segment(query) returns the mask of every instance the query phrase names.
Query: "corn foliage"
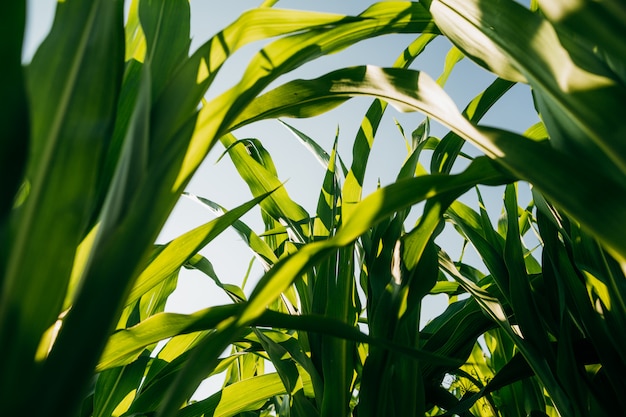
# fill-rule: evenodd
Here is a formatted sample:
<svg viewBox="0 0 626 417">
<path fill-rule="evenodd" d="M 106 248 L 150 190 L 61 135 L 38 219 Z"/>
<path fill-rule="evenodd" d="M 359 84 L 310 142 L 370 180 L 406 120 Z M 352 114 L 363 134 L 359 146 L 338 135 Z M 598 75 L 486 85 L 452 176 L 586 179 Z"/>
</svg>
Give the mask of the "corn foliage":
<svg viewBox="0 0 626 417">
<path fill-rule="evenodd" d="M 52 30 L 27 66 L 21 63 L 26 1 L 3 2 L 0 15 L 3 59 L 0 164 L 0 403 L 3 415 L 111 416 L 412 416 L 435 415 L 490 416 L 602 416 L 626 410 L 625 387 L 626 267 L 626 126 L 625 7 L 617 1 L 532 1 L 529 9 L 511 0 L 443 0 L 375 3 L 356 16 L 276 9 L 273 0 L 247 12 L 194 51 L 190 51 L 188 0 L 131 0 L 126 23 L 122 0 L 59 1 Z M 352 161 L 346 166 L 336 146 L 325 151 L 312 137 L 283 122 L 326 169 L 316 209 L 310 213 L 288 195 L 261 138 L 236 138 L 232 131 L 263 119 L 316 116 L 358 95 L 375 97 L 353 142 Z M 206 196 L 191 196 L 219 216 L 161 246 L 153 243 L 200 163 L 219 141 L 251 193 L 251 200 L 228 210 Z M 401 111 L 416 111 L 428 116 L 407 139 L 407 156 L 394 182 L 364 197 L 363 182 L 376 131 L 389 103 Z M 275 79 L 307 62 L 371 38 L 392 33 L 414 33 L 415 39 L 390 67 L 361 66 L 338 69 L 313 79 L 271 84 Z M 221 282 L 200 250 L 227 228 L 235 228 L 265 271 L 248 297 L 239 286 Z M 233 302 L 186 315 L 163 312 L 182 267 L 203 271 Z M 529 84 L 540 121 L 522 134 L 481 125 L 480 120 L 516 82 Z M 441 85 L 463 55 L 498 77 L 460 112 Z M 271 40 L 256 53 L 238 83 L 212 100 L 202 100 L 226 60 L 240 47 L 264 39 Z M 438 35 L 455 44 L 439 82 L 409 66 Z M 450 258 L 442 232 L 446 227 L 475 249 L 481 262 Z M 428 294 L 448 294 L 448 309 L 420 329 L 422 302 Z M 500 219 L 494 223 L 484 206 L 481 193 L 495 185 L 504 186 Z M 203 379 L 224 371 L 223 389 L 195 403 L 190 398 Z M 256 232 L 239 218 L 252 209 L 261 209 L 265 228 Z M 451 129 L 441 139 L 430 134 L 430 119 Z M 518 189 L 530 183 L 533 200 L 521 208 Z M 460 150 L 467 141 L 482 151 L 474 158 Z M 459 198 L 475 194 L 481 204 L 473 208 Z M 526 244 L 534 231 L 539 248 Z"/>
</svg>

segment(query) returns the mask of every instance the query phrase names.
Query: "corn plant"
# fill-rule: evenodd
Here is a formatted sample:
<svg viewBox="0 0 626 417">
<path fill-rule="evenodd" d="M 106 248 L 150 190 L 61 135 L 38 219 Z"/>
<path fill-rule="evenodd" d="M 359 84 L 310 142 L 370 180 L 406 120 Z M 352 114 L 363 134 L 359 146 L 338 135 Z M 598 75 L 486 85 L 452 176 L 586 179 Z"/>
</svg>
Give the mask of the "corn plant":
<svg viewBox="0 0 626 417">
<path fill-rule="evenodd" d="M 609 404 L 620 404 L 619 393 L 623 391 L 617 376 L 622 369 L 612 324 L 620 324 L 624 309 L 607 307 L 622 298 L 623 257 L 621 227 L 616 223 L 608 230 L 607 224 L 622 216 L 624 179 L 621 166 L 620 136 L 624 128 L 614 109 L 624 110 L 623 68 L 619 61 L 619 48 L 613 40 L 596 36 L 572 38 L 571 20 L 599 21 L 605 10 L 588 6 L 585 18 L 575 14 L 567 17 L 566 9 L 548 7 L 547 18 L 512 2 L 488 6 L 481 3 L 429 2 L 429 9 L 437 25 L 461 50 L 491 71 L 510 81 L 527 82 L 531 85 L 542 121 L 523 136 L 504 131 L 469 125 L 426 76 L 404 70 L 361 68 L 340 70 L 315 80 L 292 82 L 269 93 L 258 101 L 282 96 L 281 108 L 270 114 L 300 116 L 302 109 L 292 112 L 288 109 L 290 89 L 308 89 L 307 99 L 313 112 L 329 97 L 375 94 L 410 108 L 421 110 L 452 127 L 458 135 L 476 144 L 514 176 L 531 182 L 538 202 L 537 216 L 540 234 L 555 224 L 558 230 L 542 253 L 542 269 L 531 261 L 520 242 L 515 186 L 509 185 L 504 200 L 506 226 L 499 236 L 490 231 L 483 214 L 468 224 L 472 213 L 452 205 L 449 210 L 441 209 L 442 202 L 434 200 L 433 205 L 452 220 L 466 236 L 477 248 L 490 273 L 478 286 L 475 274 L 464 276 L 445 256 L 440 258 L 440 266 L 458 281 L 488 315 L 508 338 L 494 355 L 517 355 L 509 367 L 502 367 L 494 383 L 482 387 L 479 396 L 500 386 L 515 365 L 525 370 L 516 375 L 535 375 L 533 392 L 538 401 L 515 405 L 520 413 L 558 411 L 564 415 L 602 415 L 610 412 Z M 566 242 L 571 263 L 582 265 L 581 255 L 587 263 L 584 267 L 572 268 L 569 275 L 562 275 L 566 264 L 556 264 L 553 244 L 561 240 Z M 557 321 L 548 319 L 544 306 L 551 298 L 542 293 L 546 279 L 552 281 L 552 299 L 571 300 L 562 302 Z M 521 26 L 537 28 L 523 42 L 517 39 Z M 598 181 L 618 191 L 618 195 L 608 195 Z M 606 225 L 592 224 L 600 219 L 609 219 Z M 621 24 L 611 18 L 615 31 Z M 592 208 L 585 203 L 591 200 L 597 203 Z M 381 217 L 369 217 L 369 221 L 381 221 Z M 541 171 L 528 161 L 540 163 Z M 513 340 L 514 351 L 505 345 Z M 564 220 L 572 230 L 562 229 Z M 389 86 L 396 86 L 396 92 L 391 94 Z M 603 389 L 590 388 L 597 382 Z M 255 112 L 254 103 L 246 112 Z M 573 181 L 577 187 L 565 187 Z M 439 102 L 429 100 L 436 95 Z"/>
<path fill-rule="evenodd" d="M 176 281 L 176 269 L 188 259 L 180 259 L 182 251 L 152 246 L 156 236 L 196 168 L 217 139 L 244 122 L 238 115 L 276 77 L 311 59 L 342 48 L 359 39 L 397 31 L 435 30 L 424 8 L 397 4 L 393 9 L 376 7 L 355 18 L 319 13 L 292 12 L 263 8 L 248 12 L 189 56 L 189 7 L 187 1 L 132 1 L 129 20 L 124 27 L 122 1 L 105 0 L 92 2 L 74 0 L 58 3 L 53 28 L 26 69 L 18 62 L 24 27 L 25 1 L 2 7 L 8 41 L 6 49 L 10 77 L 3 84 L 15 104 L 3 119 L 2 166 L 5 183 L 2 205 L 2 298 L 0 310 L 0 335 L 2 355 L 1 400 L 6 414 L 39 414 L 68 415 L 77 409 L 84 395 L 94 391 L 94 407 L 105 413 L 112 404 L 110 394 L 100 403 L 99 384 L 112 394 L 104 377 L 92 385 L 92 375 L 112 331 L 138 322 L 159 311 Z M 212 101 L 201 105 L 202 97 L 227 57 L 240 47 L 255 40 L 283 35 L 255 58 L 239 84 Z M 196 350 L 207 362 L 194 365 L 199 374 L 212 367 L 219 354 L 242 327 L 239 320 L 236 328 L 227 326 Z M 229 216 L 198 231 L 187 258 L 257 200 Z M 168 415 L 195 384 L 199 376 L 174 386 L 161 411 Z M 29 401 L 33 392 L 42 393 L 37 401 Z"/>
<path fill-rule="evenodd" d="M 623 17 L 624 7 L 584 3 L 577 9 L 562 1 L 558 6 L 535 4 L 542 12 L 530 10 L 513 2 L 475 2 L 433 1 L 426 4 L 438 28 L 469 57 L 504 79 L 530 83 L 542 122 L 524 135 L 470 124 L 426 75 L 402 69 L 351 68 L 334 72 L 312 81 L 295 81 L 268 93 L 264 98 L 283 97 L 288 101 L 290 88 L 309 88 L 307 98 L 312 108 L 329 97 L 374 94 L 408 109 L 420 110 L 448 125 L 462 138 L 475 144 L 509 173 L 532 184 L 539 204 L 537 218 L 540 232 L 552 230 L 543 252 L 541 273 L 526 265 L 516 218 L 517 207 L 515 187 L 510 185 L 504 199 L 507 222 L 506 232 L 497 239 L 479 215 L 473 223 L 469 212 L 446 212 L 478 250 L 489 270 L 487 281 L 478 285 L 458 271 L 447 261 L 440 264 L 463 285 L 495 323 L 515 342 L 515 349 L 549 394 L 548 407 L 554 406 L 562 415 L 595 415 L 609 413 L 608 403 L 623 409 L 619 393 L 623 391 L 617 376 L 623 369 L 613 326 L 622 322 L 623 309 L 610 307 L 623 298 L 624 252 L 623 247 L 624 180 L 622 140 L 624 124 L 620 116 L 625 107 L 624 73 L 617 42 L 606 34 L 623 32 L 623 21 L 607 16 L 608 26 L 592 34 L 573 33 L 573 22 L 586 22 L 592 27 L 611 11 Z M 548 320 L 544 306 L 559 298 L 560 311 Z M 284 103 L 272 115 L 298 116 Z M 541 298 L 546 279 L 551 281 L 552 297 Z M 245 111 L 254 112 L 254 105 Z"/>
<path fill-rule="evenodd" d="M 626 101 L 623 34 L 626 10 L 616 3 L 534 1 L 528 9 L 512 1 L 377 2 L 356 17 L 273 9 L 274 0 L 248 12 L 189 55 L 188 1 L 134 0 L 124 27 L 122 1 L 60 1 L 52 31 L 25 69 L 20 62 L 25 2 L 2 5 L 7 77 L 3 77 L 3 96 L 13 104 L 3 113 L 2 174 L 4 184 L 0 221 L 2 287 L 0 307 L 0 400 L 6 415 L 233 415 L 250 411 L 256 415 L 519 415 L 523 414 L 606 415 L 615 407 L 624 409 L 622 338 L 618 331 L 624 321 L 625 220 L 624 106 Z M 230 132 L 257 120 L 280 117 L 312 117 L 360 94 L 377 97 L 355 142 L 351 168 L 344 168 L 335 148 L 329 155 L 296 130 L 324 162 L 327 172 L 314 217 L 289 198 L 262 143 L 255 138 L 238 140 Z M 253 199 L 230 211 L 204 200 L 220 217 L 161 246 L 153 245 L 158 233 L 201 161 L 219 140 L 252 190 Z M 451 129 L 441 140 L 429 137 L 427 123 L 417 130 L 396 182 L 362 198 L 362 181 L 369 151 L 386 101 L 405 111 L 419 111 Z M 461 111 L 428 74 L 407 68 L 433 36 L 447 36 L 460 52 L 500 78 Z M 308 61 L 365 39 L 389 33 L 422 34 L 390 69 L 369 66 L 340 69 L 311 80 L 293 80 L 261 94 L 274 79 Z M 235 227 L 267 270 L 248 298 L 239 287 L 222 283 L 198 251 L 229 225 Z M 234 302 L 188 315 L 162 313 L 182 267 L 199 269 L 215 280 Z M 479 125 L 482 116 L 514 82 L 529 83 L 541 122 L 523 134 Z M 246 43 L 276 37 L 254 57 L 238 84 L 209 102 L 201 101 L 227 57 Z M 485 211 L 464 206 L 457 198 L 479 185 L 505 185 L 502 226 L 495 231 Z M 486 269 L 451 260 L 436 239 L 447 222 L 478 252 Z M 449 293 L 449 308 L 419 332 L 420 303 L 427 293 Z M 225 388 L 207 399 L 193 404 L 188 399 L 203 378 L 226 369 Z M 460 174 L 449 174 L 466 140 L 486 154 L 473 159 Z M 266 230 L 257 235 L 238 218 L 257 205 L 262 209 Z M 527 210 L 518 207 L 516 182 L 520 179 L 532 183 L 534 202 Z M 537 259 L 523 244 L 523 235 L 536 227 L 542 247 Z M 426 202 L 416 226 L 406 226 L 407 211 L 418 202 Z M 429 171 L 418 161 L 424 149 L 433 149 Z M 265 373 L 265 359 L 271 360 L 277 372 Z M 173 338 L 157 352 L 156 342 Z M 366 298 L 358 298 L 357 284 L 361 284 Z M 232 354 L 220 357 L 230 344 Z"/>
</svg>

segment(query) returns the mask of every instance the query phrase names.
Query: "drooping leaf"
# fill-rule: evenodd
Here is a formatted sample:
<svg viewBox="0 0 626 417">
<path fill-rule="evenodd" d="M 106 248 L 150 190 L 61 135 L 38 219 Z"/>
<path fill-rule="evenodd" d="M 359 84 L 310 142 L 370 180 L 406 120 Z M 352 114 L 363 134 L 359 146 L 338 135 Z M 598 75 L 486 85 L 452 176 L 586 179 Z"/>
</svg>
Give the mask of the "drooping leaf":
<svg viewBox="0 0 626 417">
<path fill-rule="evenodd" d="M 201 249 L 239 218 L 266 198 L 270 194 L 266 193 L 259 196 L 226 213 L 218 218 L 188 232 L 168 243 L 163 249 L 138 277 L 135 285 L 126 301 L 127 305 L 133 302 L 167 277 L 179 269 Z"/>
<path fill-rule="evenodd" d="M 447 125 L 460 136 L 473 143 L 515 175 L 533 184 L 576 218 L 614 252 L 626 257 L 626 246 L 621 236 L 622 225 L 626 223 L 623 210 L 624 202 L 610 198 L 595 185 L 599 180 L 615 190 L 624 190 L 624 184 L 606 175 L 604 171 L 589 160 L 578 160 L 544 142 L 537 142 L 508 131 L 490 128 L 477 128 L 460 115 L 454 104 L 433 80 L 423 73 L 397 69 L 383 69 L 369 66 L 338 70 L 314 80 L 294 80 L 257 98 L 240 116 L 240 120 L 254 120 L 278 116 L 309 117 L 334 107 L 339 99 L 360 95 L 375 95 L 395 104 L 402 110 L 418 110 Z M 590 200 L 598 202 L 592 212 L 581 203 Z M 527 164 L 532 159 L 546 170 L 540 172 Z M 298 100 L 306 98 L 306 108 L 294 100 L 294 91 L 298 91 Z M 566 187 L 573 181 L 579 185 L 573 189 Z M 619 196 L 626 195 L 620 191 Z"/>
<path fill-rule="evenodd" d="M 437 29 L 431 22 L 430 16 L 421 4 L 404 2 L 387 2 L 373 5 L 356 17 L 348 19 L 335 27 L 325 27 L 297 34 L 280 39 L 270 44 L 254 57 L 240 82 L 230 90 L 205 105 L 199 113 L 197 127 L 176 184 L 180 187 L 196 168 L 216 140 L 228 131 L 232 130 L 237 123 L 233 123 L 245 106 L 273 80 L 279 75 L 322 55 L 338 51 L 357 41 L 389 33 L 402 32 L 421 32 L 438 33 Z M 235 107 L 229 103 L 239 103 Z"/>
<path fill-rule="evenodd" d="M 614 79 L 604 63 L 595 56 L 590 47 L 580 43 L 572 36 L 571 32 L 558 34 L 552 25 L 538 13 L 533 13 L 517 2 L 437 0 L 425 2 L 439 28 L 462 50 L 472 58 L 503 78 L 530 83 L 533 88 L 539 109 L 555 147 L 566 153 L 589 160 L 608 176 L 622 181 L 626 171 L 626 149 L 619 138 L 624 136 L 624 123 L 613 109 L 623 109 L 626 87 Z M 560 8 L 556 5 L 548 8 L 553 12 Z M 604 9 L 599 6 L 596 11 Z"/>
<path fill-rule="evenodd" d="M 265 270 L 269 269 L 278 259 L 271 249 L 257 234 L 253 232 L 251 228 L 240 220 L 236 220 L 232 225 L 239 235 L 256 255 L 263 265 Z M 198 201 L 207 207 L 212 211 L 219 215 L 225 214 L 226 210 L 216 203 L 205 198 L 186 193 L 184 194 L 194 200 Z"/>
</svg>

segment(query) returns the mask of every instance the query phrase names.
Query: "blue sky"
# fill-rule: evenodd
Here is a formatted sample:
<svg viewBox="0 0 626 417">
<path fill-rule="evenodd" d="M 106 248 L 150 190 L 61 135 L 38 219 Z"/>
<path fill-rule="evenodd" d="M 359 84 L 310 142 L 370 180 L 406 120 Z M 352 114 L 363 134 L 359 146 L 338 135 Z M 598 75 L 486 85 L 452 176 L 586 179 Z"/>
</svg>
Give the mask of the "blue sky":
<svg viewBox="0 0 626 417">
<path fill-rule="evenodd" d="M 293 137 L 290 133 L 275 121 L 263 121 L 235 132 L 239 138 L 254 137 L 261 139 L 274 158 L 280 176 L 293 199 L 313 214 L 324 173 L 323 168 Z M 393 120 L 398 120 L 409 135 L 425 118 L 419 113 L 404 114 L 389 108 L 379 130 L 366 176 L 365 191 L 370 192 L 376 188 L 379 178 L 383 185 L 392 182 L 406 155 L 404 142 Z M 282 78 L 313 78 L 335 69 L 355 65 L 369 64 L 389 66 L 415 36 L 412 35 L 391 35 L 358 44 L 344 51 L 312 62 Z M 339 147 L 342 157 L 349 162 L 353 140 L 371 99 L 357 98 L 320 117 L 287 121 L 330 150 L 337 128 L 340 130 Z M 229 160 L 225 158 L 215 165 L 216 160 L 223 150 L 218 146 L 211 153 L 189 186 L 190 192 L 212 199 L 227 207 L 233 207 L 250 197 L 249 191 L 242 180 L 225 180 L 238 177 Z M 201 252 L 214 263 L 217 273 L 223 281 L 240 284 L 252 256 L 234 232 L 227 232 Z M 253 1 L 239 1 L 216 12 L 208 1 L 192 1 L 192 50 L 248 7 L 253 7 L 258 3 Z M 530 98 L 528 88 L 519 85 L 504 97 L 502 105 L 498 106 L 484 119 L 484 123 L 522 132 L 536 121 L 536 114 L 528 113 Z M 494 78 L 466 58 L 457 65 L 445 88 L 461 109 L 488 85 Z M 173 238 L 192 226 L 209 220 L 213 217 L 194 202 L 182 200 L 161 238 Z M 371 2 L 357 1 L 319 1 L 314 3 L 297 0 L 283 0 L 276 7 L 301 9 L 314 5 L 315 10 L 349 14 L 358 14 Z M 442 72 L 445 57 L 451 45 L 444 39 L 438 39 L 429 46 L 423 56 L 418 58 L 412 68 L 426 72 L 435 79 Z M 224 89 L 235 83 L 252 55 L 261 45 L 253 44 L 236 53 L 227 63 L 214 85 Z M 206 303 L 206 297 L 201 295 L 190 298 L 187 291 L 181 291 L 172 298 L 172 307 L 185 312 L 194 310 Z M 201 274 L 190 274 L 180 282 L 182 287 L 197 288 L 196 294 L 215 293 L 213 285 Z M 255 230 L 262 230 L 260 215 L 256 212 L 244 218 Z M 433 122 L 432 134 L 441 137 L 447 130 Z M 444 300 L 430 306 L 432 315 L 445 306 Z M 486 197 L 493 197 L 499 203 L 501 190 L 494 190 Z M 257 267 L 252 275 L 258 277 L 262 270 Z M 454 245 L 450 252 L 458 251 L 458 245 Z M 222 91 L 210 90 L 209 95 Z M 222 302 L 227 302 L 226 297 L 221 297 Z"/>
<path fill-rule="evenodd" d="M 263 121 L 235 132 L 239 138 L 254 137 L 261 139 L 274 158 L 280 176 L 294 200 L 313 213 L 324 173 L 323 167 L 277 121 Z M 404 142 L 395 124 L 397 119 L 408 134 L 425 119 L 418 113 L 400 113 L 390 107 L 379 129 L 366 176 L 365 191 L 370 192 L 375 189 L 379 180 L 383 186 L 392 182 L 406 155 Z M 341 67 L 367 64 L 389 66 L 415 36 L 411 35 L 390 35 L 363 42 L 339 53 L 316 60 L 282 78 L 279 83 L 291 78 L 312 78 Z M 372 100 L 365 98 L 357 98 L 326 114 L 312 119 L 286 120 L 307 134 L 329 151 L 338 128 L 340 153 L 346 162 L 350 161 L 352 143 L 364 113 Z M 238 205 L 250 198 L 250 193 L 227 158 L 215 163 L 223 149 L 218 145 L 209 155 L 188 188 L 189 192 L 215 201 L 228 208 Z M 260 0 L 241 0 L 216 3 L 206 0 L 191 0 L 192 51 L 239 16 L 242 12 L 259 4 Z M 223 281 L 240 285 L 252 255 L 234 232 L 228 231 L 201 252 L 213 262 L 217 274 Z M 483 120 L 484 124 L 522 132 L 536 121 L 536 116 L 531 110 L 529 89 L 522 85 L 514 87 Z M 183 271 L 180 280 L 181 290 L 173 297 L 168 307 L 174 311 L 188 313 L 210 305 L 228 302 L 228 298 L 219 293 L 211 281 L 200 273 Z M 445 87 L 460 109 L 489 84 L 493 77 L 465 58 L 456 67 Z M 51 26 L 56 0 L 29 0 L 24 60 L 28 61 Z M 159 242 L 165 242 L 213 218 L 212 214 L 195 202 L 183 198 L 159 238 Z M 251 57 L 264 44 L 256 43 L 243 48 L 229 59 L 207 95 L 211 98 L 236 83 Z M 373 2 L 351 0 L 306 2 L 301 0 L 282 0 L 275 7 L 304 9 L 345 14 L 357 14 Z M 436 39 L 411 67 L 425 72 L 435 79 L 442 72 L 445 56 L 451 45 L 444 39 Z M 258 211 L 245 216 L 244 220 L 257 230 L 263 228 Z M 441 137 L 447 130 L 433 122 L 431 134 Z M 496 207 L 501 194 L 499 190 L 492 190 L 486 195 L 496 200 Z M 262 271 L 257 264 L 251 278 L 258 278 Z M 465 150 L 471 152 L 471 144 Z"/>
<path fill-rule="evenodd" d="M 292 135 L 276 121 L 263 121 L 235 132 L 238 138 L 255 137 L 261 140 L 272 155 L 280 176 L 292 198 L 313 214 L 325 170 Z M 383 186 L 392 182 L 406 155 L 405 145 L 393 119 L 398 120 L 408 135 L 425 119 L 419 113 L 401 113 L 389 108 L 379 130 L 368 167 L 365 185 L 365 193 L 375 190 L 379 179 Z M 393 35 L 379 38 L 358 44 L 344 51 L 312 62 L 281 79 L 316 77 L 338 68 L 364 64 L 390 66 L 414 36 L 410 35 Z M 316 140 L 329 151 L 339 127 L 339 150 L 346 163 L 350 162 L 352 142 L 371 99 L 358 97 L 319 118 L 286 121 Z M 248 188 L 238 175 L 227 157 L 215 164 L 223 150 L 218 144 L 201 167 L 188 188 L 189 192 L 215 201 L 229 209 L 251 198 Z M 239 0 L 219 3 L 207 0 L 191 0 L 192 51 L 236 18 L 243 11 L 257 6 L 262 0 Z M 225 282 L 240 285 L 253 255 L 234 232 L 228 231 L 200 252 L 213 263 L 217 275 Z M 183 271 L 179 279 L 179 289 L 170 299 L 168 310 L 189 313 L 208 306 L 230 302 L 210 280 L 199 272 Z M 521 85 L 513 88 L 483 120 L 482 124 L 506 128 L 521 133 L 538 120 L 532 106 L 529 88 Z M 445 87 L 460 109 L 492 81 L 493 77 L 465 58 L 457 65 Z M 214 218 L 212 214 L 195 202 L 182 198 L 158 240 L 163 243 Z M 24 58 L 27 62 L 51 26 L 56 0 L 29 0 L 28 23 Z M 214 96 L 236 83 L 252 55 L 263 45 L 257 43 L 243 48 L 229 59 L 208 95 Z M 306 9 L 356 15 L 373 2 L 350 0 L 315 1 L 282 0 L 275 7 Z M 451 46 L 445 39 L 437 39 L 411 67 L 427 73 L 434 79 L 442 72 L 445 56 Z M 427 305 L 426 317 L 433 315 L 445 307 L 445 295 Z M 263 230 L 259 210 L 243 218 L 256 231 Z M 502 189 L 492 189 L 485 195 L 497 210 L 500 206 Z M 454 254 L 459 250 L 458 243 L 444 241 L 438 243 Z M 447 130 L 433 123 L 431 133 L 441 138 Z M 251 277 L 252 284 L 263 270 L 256 264 Z M 252 287 L 249 282 L 245 292 L 249 293 Z M 469 144 L 465 152 L 474 152 Z"/>
</svg>

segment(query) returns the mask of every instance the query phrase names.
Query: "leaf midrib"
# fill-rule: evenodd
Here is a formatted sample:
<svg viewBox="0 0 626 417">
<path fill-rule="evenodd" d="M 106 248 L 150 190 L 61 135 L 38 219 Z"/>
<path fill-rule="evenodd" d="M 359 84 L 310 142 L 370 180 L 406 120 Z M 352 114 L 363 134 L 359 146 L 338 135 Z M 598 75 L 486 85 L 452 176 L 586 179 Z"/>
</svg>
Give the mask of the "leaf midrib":
<svg viewBox="0 0 626 417">
<path fill-rule="evenodd" d="M 41 169 L 37 170 L 33 184 L 32 190 L 24 209 L 24 219 L 16 240 L 15 248 L 12 254 L 7 270 L 6 280 L 8 289 L 12 288 L 11 284 L 17 280 L 17 275 L 25 249 L 34 221 L 36 209 L 40 206 L 44 188 L 42 184 L 45 178 L 49 176 L 52 158 L 59 141 L 61 127 L 69 106 L 70 99 L 76 87 L 80 67 L 84 61 L 88 40 L 92 32 L 100 2 L 94 2 L 88 16 L 86 25 L 78 44 L 77 52 L 74 56 L 67 81 L 63 89 L 57 110 L 47 137 L 45 141 L 47 145 L 42 156 Z"/>
</svg>

